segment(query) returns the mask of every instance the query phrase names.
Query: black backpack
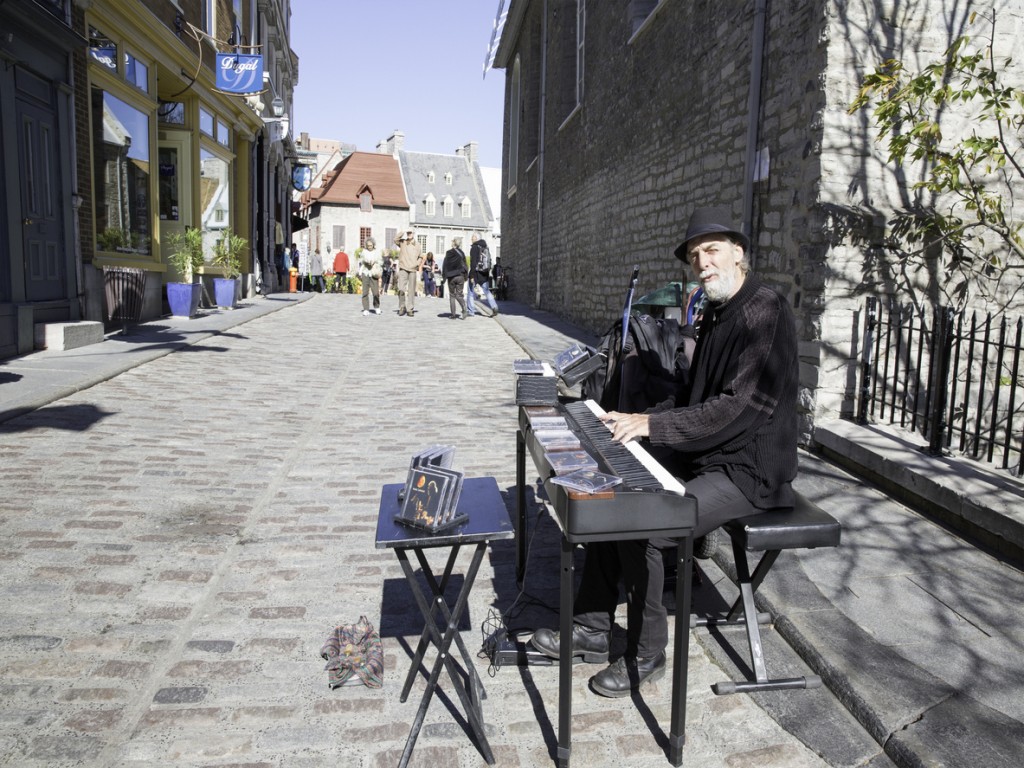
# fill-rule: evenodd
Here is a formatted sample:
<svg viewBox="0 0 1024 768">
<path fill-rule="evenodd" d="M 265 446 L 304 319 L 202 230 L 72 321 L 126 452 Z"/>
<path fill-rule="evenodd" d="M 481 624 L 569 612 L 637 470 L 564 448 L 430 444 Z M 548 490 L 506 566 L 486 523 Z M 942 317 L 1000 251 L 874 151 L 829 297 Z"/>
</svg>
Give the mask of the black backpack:
<svg viewBox="0 0 1024 768">
<path fill-rule="evenodd" d="M 582 381 L 581 392 L 584 398 L 595 400 L 603 409 L 631 413 L 641 412 L 669 398 L 678 398 L 688 382 L 689 366 L 695 344 L 695 334 L 693 325 L 682 325 L 674 319 L 656 318 L 649 315 L 631 315 L 628 322 L 627 337 L 623 343 L 621 321 L 615 321 L 596 349 L 605 362 Z"/>
<path fill-rule="evenodd" d="M 479 249 L 479 258 L 477 270 L 481 272 L 486 272 L 490 271 L 492 264 L 491 256 L 488 247 L 486 243 L 482 243 Z"/>
</svg>

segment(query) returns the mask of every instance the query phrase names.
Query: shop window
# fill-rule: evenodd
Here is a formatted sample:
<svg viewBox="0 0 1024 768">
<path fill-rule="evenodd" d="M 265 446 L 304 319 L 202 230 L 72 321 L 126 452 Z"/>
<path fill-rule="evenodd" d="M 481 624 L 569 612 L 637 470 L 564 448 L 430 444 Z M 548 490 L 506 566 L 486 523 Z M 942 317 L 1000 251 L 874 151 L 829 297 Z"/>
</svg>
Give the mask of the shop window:
<svg viewBox="0 0 1024 768">
<path fill-rule="evenodd" d="M 230 226 L 230 205 L 231 201 L 230 190 L 231 164 L 204 147 L 200 151 L 200 198 L 201 226 L 204 232 L 204 252 L 212 254 L 214 244 L 223 238 L 223 230 Z"/>
<path fill-rule="evenodd" d="M 226 147 L 230 147 L 231 141 L 231 134 L 230 129 L 226 123 L 218 119 L 217 122 L 217 134 L 216 138 L 219 144 Z"/>
<path fill-rule="evenodd" d="M 92 61 L 109 72 L 116 73 L 118 68 L 117 49 L 116 43 L 95 27 L 89 26 L 89 54 Z"/>
<path fill-rule="evenodd" d="M 142 62 L 130 53 L 126 52 L 124 56 L 125 64 L 125 69 L 124 76 L 126 81 L 138 88 L 144 92 L 149 93 L 149 78 L 147 65 Z"/>
<path fill-rule="evenodd" d="M 150 254 L 152 230 L 150 214 L 150 116 L 100 88 L 92 88 L 91 95 L 96 237 L 98 250 L 136 254 Z"/>
<path fill-rule="evenodd" d="M 201 133 L 214 139 L 215 133 L 215 122 L 213 114 L 203 107 L 200 107 L 199 112 L 199 126 Z"/>
<path fill-rule="evenodd" d="M 158 122 L 162 124 L 181 126 L 185 126 L 185 108 L 183 103 L 179 102 L 161 102 L 157 111 Z"/>
</svg>

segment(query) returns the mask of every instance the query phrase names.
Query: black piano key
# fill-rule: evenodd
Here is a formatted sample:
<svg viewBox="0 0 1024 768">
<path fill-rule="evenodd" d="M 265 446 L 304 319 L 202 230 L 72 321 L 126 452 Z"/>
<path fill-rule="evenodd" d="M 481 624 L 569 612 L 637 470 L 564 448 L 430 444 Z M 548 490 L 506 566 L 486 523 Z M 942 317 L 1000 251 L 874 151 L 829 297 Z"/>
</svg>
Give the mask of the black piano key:
<svg viewBox="0 0 1024 768">
<path fill-rule="evenodd" d="M 637 458 L 620 443 L 613 441 L 610 430 L 587 406 L 584 401 L 566 403 L 565 407 L 570 425 L 585 444 L 589 453 L 607 466 L 604 470 L 623 478 L 623 483 L 631 487 L 661 489 L 661 484 Z"/>
</svg>

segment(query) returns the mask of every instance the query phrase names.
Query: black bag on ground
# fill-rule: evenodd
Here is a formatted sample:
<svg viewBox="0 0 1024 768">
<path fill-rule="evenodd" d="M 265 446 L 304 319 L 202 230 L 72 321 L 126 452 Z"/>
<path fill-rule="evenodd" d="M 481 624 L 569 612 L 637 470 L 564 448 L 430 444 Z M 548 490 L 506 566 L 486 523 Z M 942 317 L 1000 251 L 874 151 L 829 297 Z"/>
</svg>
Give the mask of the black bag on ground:
<svg viewBox="0 0 1024 768">
<path fill-rule="evenodd" d="M 606 362 L 582 381 L 581 391 L 584 398 L 595 400 L 603 409 L 631 413 L 641 412 L 669 398 L 676 398 L 688 382 L 689 365 L 695 343 L 695 333 L 692 325 L 682 325 L 674 319 L 652 317 L 648 315 L 630 315 L 627 336 L 623 344 L 621 321 L 614 322 L 596 349 Z"/>
</svg>

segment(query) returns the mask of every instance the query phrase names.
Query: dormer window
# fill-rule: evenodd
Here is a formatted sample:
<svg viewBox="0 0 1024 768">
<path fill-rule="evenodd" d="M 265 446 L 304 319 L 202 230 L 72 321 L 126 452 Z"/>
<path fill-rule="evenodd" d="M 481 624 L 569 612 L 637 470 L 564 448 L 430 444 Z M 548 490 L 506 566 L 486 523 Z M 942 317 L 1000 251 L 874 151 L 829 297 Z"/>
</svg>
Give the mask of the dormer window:
<svg viewBox="0 0 1024 768">
<path fill-rule="evenodd" d="M 424 199 L 425 215 L 430 216 L 436 216 L 436 200 L 432 194 L 428 194 Z"/>
<path fill-rule="evenodd" d="M 446 217 L 453 217 L 454 213 L 454 201 L 451 196 L 445 196 L 443 203 L 443 215 Z"/>
<path fill-rule="evenodd" d="M 464 197 L 460 204 L 461 213 L 463 218 L 471 218 L 471 202 L 468 197 Z"/>
<path fill-rule="evenodd" d="M 453 178 L 451 173 L 447 171 L 444 178 L 446 185 L 451 186 L 453 181 Z"/>
<path fill-rule="evenodd" d="M 427 173 L 427 182 L 431 184 L 435 183 L 435 174 L 432 170 Z"/>
<path fill-rule="evenodd" d="M 372 202 L 372 192 L 368 186 L 364 184 L 360 189 L 357 194 L 360 204 L 360 211 L 369 213 L 373 211 Z"/>
</svg>

